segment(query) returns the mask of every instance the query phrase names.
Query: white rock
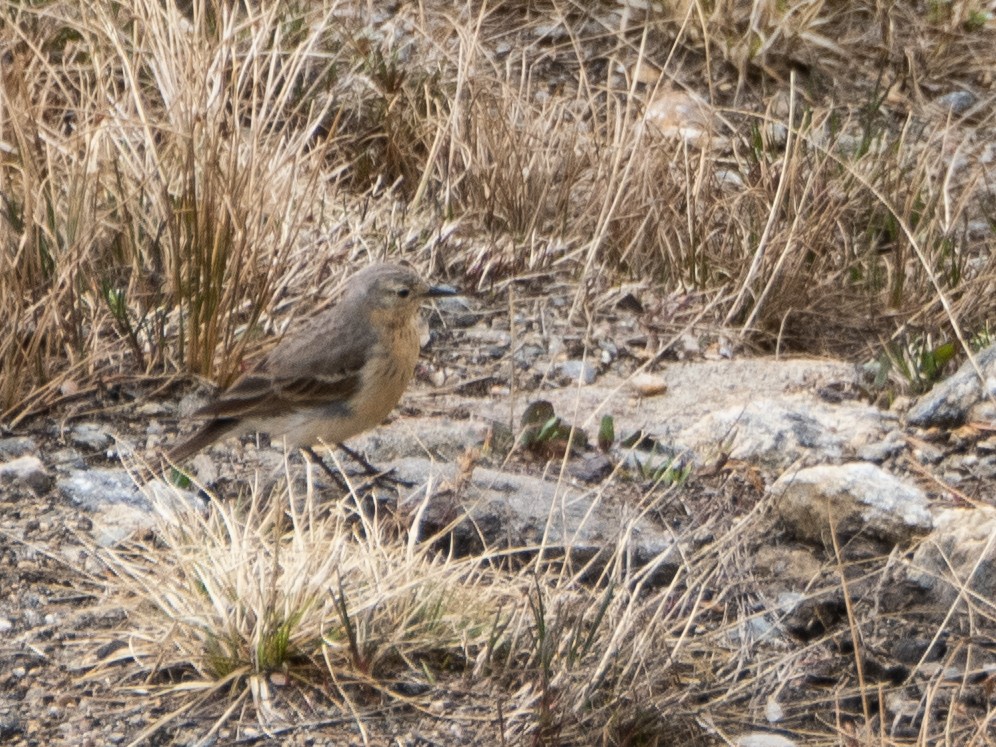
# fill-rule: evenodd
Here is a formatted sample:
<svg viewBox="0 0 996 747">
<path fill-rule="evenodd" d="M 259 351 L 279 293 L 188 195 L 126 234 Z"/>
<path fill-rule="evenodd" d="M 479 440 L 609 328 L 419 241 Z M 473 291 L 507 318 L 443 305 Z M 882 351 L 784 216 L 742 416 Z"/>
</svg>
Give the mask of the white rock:
<svg viewBox="0 0 996 747">
<path fill-rule="evenodd" d="M 736 740 L 734 744 L 738 747 L 796 747 L 796 742 L 778 734 L 756 732 L 747 735 L 743 735 Z"/>
<path fill-rule="evenodd" d="M 458 543 L 473 545 L 483 541 L 493 547 L 535 548 L 541 544 L 549 550 L 558 552 L 566 550 L 583 562 L 600 556 L 607 562 L 613 550 L 626 546 L 626 557 L 637 566 L 654 565 L 656 577 L 663 581 L 671 580 L 682 561 L 682 550 L 673 535 L 636 511 L 627 511 L 607 500 L 596 490 L 579 489 L 565 483 L 480 467 L 461 485 L 457 503 L 429 499 L 421 519 L 422 529 L 430 534 L 454 523 L 456 510 L 468 518 L 451 529 Z M 457 466 L 419 457 L 409 457 L 379 466 L 393 468 L 397 476 L 415 483 L 432 485 L 435 491 L 456 479 Z M 425 498 L 425 488 L 418 488 L 402 502 L 410 509 Z"/>
<path fill-rule="evenodd" d="M 663 394 L 667 391 L 667 382 L 662 376 L 650 373 L 641 373 L 632 377 L 629 383 L 631 388 L 639 395 L 645 397 L 657 396 Z"/>
<path fill-rule="evenodd" d="M 584 385 L 589 385 L 595 382 L 597 375 L 597 369 L 586 361 L 578 360 L 568 360 L 557 365 L 556 369 L 558 374 L 565 383 L 575 385 L 579 382 Z"/>
<path fill-rule="evenodd" d="M 980 380 L 976 367 L 968 360 L 952 375 L 936 385 L 913 406 L 907 416 L 907 422 L 911 425 L 919 427 L 944 426 L 958 425 L 964 422 L 970 409 L 985 398 L 986 393 L 983 381 L 987 381 L 996 377 L 996 344 L 991 346 L 975 354 L 975 362 L 983 375 L 983 380 Z"/>
<path fill-rule="evenodd" d="M 73 428 L 69 435 L 69 439 L 72 444 L 82 449 L 95 453 L 105 451 L 113 442 L 113 438 L 100 425 L 93 423 L 80 423 Z"/>
<path fill-rule="evenodd" d="M 150 504 L 138 488 L 130 475 L 122 469 L 101 469 L 72 470 L 58 481 L 58 487 L 65 496 L 78 505 L 90 510 L 96 510 L 108 504 L 127 504 L 145 511 L 149 510 Z"/>
<path fill-rule="evenodd" d="M 36 441 L 30 437 L 20 436 L 0 438 L 0 455 L 7 457 L 18 457 L 30 454 L 37 454 L 39 449 Z"/>
<path fill-rule="evenodd" d="M 26 455 L 0 464 L 0 485 L 22 485 L 26 486 L 39 495 L 45 492 L 51 487 L 53 479 L 51 475 L 47 470 L 41 460 L 34 456 Z"/>
<path fill-rule="evenodd" d="M 892 427 L 894 417 L 871 406 L 852 402 L 830 405 L 810 397 L 788 395 L 780 398 L 757 399 L 710 413 L 678 436 L 678 444 L 691 450 L 701 458 L 710 451 L 725 450 L 732 458 L 771 468 L 785 468 L 801 459 L 809 463 L 839 460 L 850 457 L 863 446 L 881 439 Z"/>
<path fill-rule="evenodd" d="M 914 553 L 908 575 L 914 583 L 933 592 L 942 605 L 950 604 L 966 584 L 969 590 L 988 599 L 996 598 L 996 508 L 981 506 L 973 508 L 942 510 L 936 518 L 934 530 L 918 547 Z"/>
<path fill-rule="evenodd" d="M 841 545 L 849 538 L 861 535 L 892 545 L 908 542 L 916 536 L 928 533 L 934 527 L 926 496 L 918 487 L 904 482 L 877 466 L 862 461 L 840 465 L 824 465 L 786 472 L 771 487 L 777 515 L 794 536 L 806 541 L 830 545 L 832 541 L 831 526 Z"/>
<path fill-rule="evenodd" d="M 765 718 L 770 723 L 777 723 L 781 721 L 785 718 L 785 714 L 784 709 L 775 696 L 772 695 L 767 698 L 765 705 Z"/>
</svg>

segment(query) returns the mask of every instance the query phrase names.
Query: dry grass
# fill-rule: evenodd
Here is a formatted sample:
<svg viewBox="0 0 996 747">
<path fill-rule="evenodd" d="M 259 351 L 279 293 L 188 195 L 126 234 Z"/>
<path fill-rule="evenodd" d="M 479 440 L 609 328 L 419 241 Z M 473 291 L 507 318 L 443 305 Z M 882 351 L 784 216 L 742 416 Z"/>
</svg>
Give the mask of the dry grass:
<svg viewBox="0 0 996 747">
<path fill-rule="evenodd" d="M 138 1 L 127 3 L 4 5 L 0 180 L 3 202 L 0 310 L 15 332 L 0 341 L 0 408 L 8 419 L 51 403 L 64 391 L 116 373 L 192 371 L 223 382 L 232 377 L 258 328 L 286 315 L 287 301 L 312 300 L 361 255 L 402 254 L 437 271 L 444 266 L 482 284 L 509 274 L 552 267 L 578 283 L 576 312 L 621 277 L 653 278 L 663 289 L 694 287 L 718 294 L 713 323 L 737 326 L 752 342 L 789 349 L 863 351 L 896 334 L 951 340 L 985 326 L 993 283 L 991 245 L 992 175 L 986 158 L 994 29 L 985 4 L 853 4 L 686 3 L 649 15 L 623 5 L 580 7 L 567 3 L 467 5 L 455 14 L 429 3 L 366 19 L 362 3 L 262 3 L 247 8 Z M 660 97 L 686 88 L 705 102 L 694 119 L 703 136 L 686 138 L 655 126 Z M 940 94 L 965 89 L 977 96 L 964 114 L 952 115 L 936 102 Z M 440 235 L 442 219 L 456 224 Z"/>
<path fill-rule="evenodd" d="M 129 610 L 125 644 L 96 664 L 88 676 L 99 681 L 111 674 L 130 692 L 155 696 L 175 707 L 148 731 L 168 728 L 183 714 L 221 713 L 210 730 L 281 729 L 319 719 L 330 704 L 352 715 L 356 731 L 390 704 L 428 713 L 443 696 L 457 700 L 457 707 L 435 718 L 476 721 L 491 738 L 554 744 L 582 739 L 593 728 L 615 743 L 643 733 L 698 733 L 692 717 L 676 708 L 687 699 L 683 669 L 712 646 L 702 637 L 686 638 L 687 630 L 709 611 L 701 598 L 717 572 L 714 546 L 691 558 L 670 583 L 660 587 L 652 580 L 673 554 L 670 550 L 642 569 L 632 567 L 625 533 L 611 557 L 595 568 L 549 561 L 555 548 L 518 548 L 459 559 L 438 549 L 444 536 L 421 539 L 418 521 L 402 532 L 391 518 L 357 510 L 355 495 L 330 506 L 309 487 L 300 494 L 282 483 L 265 490 L 254 485 L 238 502 L 212 500 L 206 514 L 178 499 L 150 496 L 163 517 L 154 539 L 100 554 L 112 579 L 110 606 Z M 510 558 L 532 558 L 511 571 Z M 109 631 L 111 641 L 120 642 L 120 632 Z"/>
<path fill-rule="evenodd" d="M 116 683 L 108 713 L 144 698 L 146 713 L 162 714 L 132 742 L 195 734 L 231 741 L 337 725 L 340 732 L 374 744 L 396 719 L 425 733 L 448 733 L 451 727 L 475 744 L 717 744 L 771 718 L 771 727 L 815 745 L 984 744 L 995 717 L 936 719 L 954 702 L 974 703 L 985 689 L 976 660 L 985 658 L 986 634 L 996 618 L 992 602 L 966 591 L 971 631 L 923 628 L 924 636 L 950 637 L 945 657 L 918 670 L 916 685 L 874 668 L 881 652 L 907 636 L 877 605 L 882 585 L 888 585 L 896 564 L 846 561 L 839 551 L 792 604 L 766 597 L 764 580 L 754 577 L 752 560 L 767 543 L 766 502 L 733 519 L 722 494 L 695 507 L 700 519 L 673 534 L 680 553 L 670 547 L 643 568 L 631 564 L 632 539 L 623 528 L 611 554 L 593 563 L 564 561 L 559 549 L 540 545 L 455 557 L 443 537 L 422 537 L 418 517 L 425 504 L 442 499 L 430 487 L 403 526 L 389 514 L 358 510 L 355 495 L 331 504 L 308 485 L 297 489 L 282 481 L 264 488 L 256 481 L 237 500 L 212 498 L 205 511 L 155 489 L 148 492 L 162 519 L 152 537 L 97 554 L 106 569 L 107 609 L 128 611 L 126 624 L 85 641 L 87 681 Z M 840 606 L 845 623 L 803 633 L 796 629 L 792 609 L 810 605 L 817 621 Z M 680 488 L 652 489 L 630 513 L 655 512 L 683 498 Z M 908 702 L 908 715 L 884 718 L 899 702 Z M 965 672 L 959 680 L 948 679 L 948 669 Z"/>
<path fill-rule="evenodd" d="M 399 257 L 482 290 L 507 277 L 553 271 L 574 290 L 572 319 L 597 317 L 607 289 L 628 278 L 648 280 L 664 294 L 690 288 L 713 300 L 699 328 L 727 328 L 760 347 L 882 355 L 914 368 L 941 342 L 988 338 L 996 264 L 992 250 L 992 70 L 996 68 L 996 34 L 990 2 L 678 2 L 646 12 L 624 3 L 520 2 L 489 4 L 323 2 L 175 3 L 152 0 L 83 2 L 6 2 L 0 10 L 0 314 L 0 421 L 9 426 L 115 377 L 195 373 L 225 383 L 265 331 L 326 300 L 344 273 L 372 257 Z M 342 506 L 317 516 L 312 494 L 248 492 L 242 504 L 165 523 L 159 540 L 108 559 L 133 629 L 123 677 L 138 692 L 152 688 L 183 712 L 228 699 L 225 721 L 278 728 L 320 695 L 346 708 L 358 728 L 386 701 L 429 710 L 432 697 L 422 686 L 459 688 L 495 734 L 550 745 L 584 736 L 614 744 L 723 739 L 809 665 L 817 646 L 789 653 L 757 648 L 744 631 L 756 604 L 742 562 L 756 515 L 719 529 L 662 589 L 617 556 L 594 586 L 543 564 L 502 572 L 494 556 L 456 560 L 358 519 Z M 868 711 L 880 685 L 848 681 L 808 708 L 822 728 L 810 744 L 893 744 Z M 700 98 L 695 138 L 662 127 L 654 113 L 662 98 L 685 91 Z M 943 736 L 982 745 L 987 724 L 920 724 L 919 745 Z M 945 109 L 939 96 L 963 89 L 976 96 L 964 112 Z M 862 704 L 863 723 L 838 716 Z M 276 506 L 302 505 L 289 519 Z"/>
</svg>

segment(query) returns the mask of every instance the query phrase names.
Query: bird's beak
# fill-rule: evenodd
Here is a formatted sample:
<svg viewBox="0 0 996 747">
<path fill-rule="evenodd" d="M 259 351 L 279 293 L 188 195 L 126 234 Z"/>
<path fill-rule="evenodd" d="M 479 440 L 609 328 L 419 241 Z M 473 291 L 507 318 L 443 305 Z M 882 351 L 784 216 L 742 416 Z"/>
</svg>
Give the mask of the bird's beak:
<svg viewBox="0 0 996 747">
<path fill-rule="evenodd" d="M 446 285 L 439 285 L 435 286 L 430 286 L 427 290 L 425 295 L 428 297 L 443 297 L 459 295 L 460 293 L 456 288 Z"/>
</svg>

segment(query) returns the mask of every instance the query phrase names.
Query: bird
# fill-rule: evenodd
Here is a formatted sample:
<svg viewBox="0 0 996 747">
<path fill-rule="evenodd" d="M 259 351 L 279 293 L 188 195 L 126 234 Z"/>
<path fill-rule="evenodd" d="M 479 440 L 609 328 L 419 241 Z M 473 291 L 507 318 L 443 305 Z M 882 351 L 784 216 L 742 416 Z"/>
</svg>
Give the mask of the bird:
<svg viewBox="0 0 996 747">
<path fill-rule="evenodd" d="M 196 432 L 167 451 L 169 462 L 178 464 L 220 439 L 258 432 L 285 438 L 288 446 L 301 449 L 316 459 L 312 447 L 319 443 L 340 446 L 372 473 L 373 467 L 345 445 L 345 441 L 380 424 L 398 403 L 414 372 L 420 352 L 419 309 L 425 299 L 457 295 L 459 291 L 449 286 L 428 284 L 414 269 L 393 262 L 368 265 L 347 280 L 344 294 L 335 306 L 312 317 L 287 335 L 255 365 L 192 416 L 206 420 Z"/>
</svg>

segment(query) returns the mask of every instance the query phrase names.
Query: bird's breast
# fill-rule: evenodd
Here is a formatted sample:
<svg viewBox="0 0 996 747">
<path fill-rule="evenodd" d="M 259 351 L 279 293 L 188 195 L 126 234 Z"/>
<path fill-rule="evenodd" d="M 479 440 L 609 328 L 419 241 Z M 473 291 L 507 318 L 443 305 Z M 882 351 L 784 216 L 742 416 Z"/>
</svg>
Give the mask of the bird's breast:
<svg viewBox="0 0 996 747">
<path fill-rule="evenodd" d="M 383 336 L 365 367 L 361 394 L 355 408 L 357 415 L 374 425 L 382 421 L 398 403 L 414 372 L 419 353 L 419 337 L 416 325 L 404 325 Z"/>
</svg>

